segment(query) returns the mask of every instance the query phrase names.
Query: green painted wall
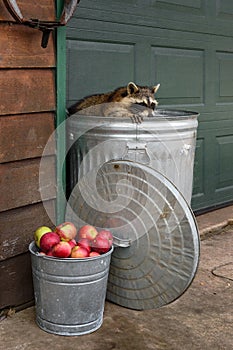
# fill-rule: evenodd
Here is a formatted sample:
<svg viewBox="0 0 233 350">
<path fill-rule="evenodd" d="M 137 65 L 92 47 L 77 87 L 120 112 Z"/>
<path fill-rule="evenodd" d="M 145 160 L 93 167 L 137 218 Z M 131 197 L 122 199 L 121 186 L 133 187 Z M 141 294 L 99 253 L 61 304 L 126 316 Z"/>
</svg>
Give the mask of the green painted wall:
<svg viewBox="0 0 233 350">
<path fill-rule="evenodd" d="M 66 27 L 59 27 L 56 31 L 56 90 L 57 94 L 56 133 L 57 164 L 57 190 L 56 213 L 56 220 L 58 224 L 64 221 L 64 215 L 65 211 L 66 201 L 64 194 L 66 187 L 66 171 L 64 162 L 66 149 L 66 132 L 65 127 L 63 122 L 66 117 L 66 61 Z M 57 0 L 57 15 L 59 19 L 60 15 L 63 8 L 63 0 Z"/>
</svg>

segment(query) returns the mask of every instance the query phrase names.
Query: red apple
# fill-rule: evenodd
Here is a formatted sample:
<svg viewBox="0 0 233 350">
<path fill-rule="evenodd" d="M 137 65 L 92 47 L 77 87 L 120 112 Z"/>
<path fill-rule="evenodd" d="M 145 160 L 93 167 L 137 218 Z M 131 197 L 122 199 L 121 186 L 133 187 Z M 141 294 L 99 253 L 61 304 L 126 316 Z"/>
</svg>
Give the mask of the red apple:
<svg viewBox="0 0 233 350">
<path fill-rule="evenodd" d="M 47 232 L 41 237 L 40 242 L 40 247 L 42 251 L 46 253 L 53 248 L 56 244 L 60 242 L 60 238 L 58 234 L 54 232 Z"/>
<path fill-rule="evenodd" d="M 76 247 L 77 243 L 75 239 L 73 239 L 67 242 L 70 244 L 71 248 L 72 249 L 75 245 Z"/>
<path fill-rule="evenodd" d="M 92 242 L 90 241 L 86 238 L 82 238 L 78 240 L 78 245 L 85 248 L 90 254 L 91 248 L 90 243 Z"/>
<path fill-rule="evenodd" d="M 40 240 L 43 235 L 48 232 L 52 232 L 52 231 L 49 227 L 45 226 L 40 226 L 42 227 L 37 228 L 35 232 L 34 233 L 34 239 L 37 246 L 38 247 L 40 248 Z"/>
<path fill-rule="evenodd" d="M 98 235 L 99 237 L 107 239 L 109 241 L 110 247 L 112 246 L 113 242 L 113 237 L 112 233 L 108 230 L 103 230 L 99 231 Z"/>
<path fill-rule="evenodd" d="M 74 224 L 70 222 L 64 222 L 56 227 L 55 232 L 59 235 L 61 240 L 67 242 L 75 238 L 76 234 L 77 234 L 77 230 Z"/>
<path fill-rule="evenodd" d="M 53 247 L 52 251 L 52 255 L 56 257 L 63 258 L 68 258 L 70 256 L 71 252 L 71 247 L 69 243 L 64 241 L 61 241 Z"/>
<path fill-rule="evenodd" d="M 111 244 L 110 244 L 108 239 L 102 237 L 98 234 L 94 240 L 92 246 L 92 250 L 97 252 L 101 254 L 102 253 L 106 253 L 111 248 Z"/>
<path fill-rule="evenodd" d="M 53 256 L 53 251 L 51 250 L 47 252 L 46 255 L 49 256 Z"/>
<path fill-rule="evenodd" d="M 85 248 L 78 245 L 74 247 L 71 252 L 71 258 L 84 258 L 88 257 L 89 253 Z"/>
<path fill-rule="evenodd" d="M 85 238 L 89 240 L 94 240 L 98 233 L 98 232 L 94 226 L 90 225 L 85 225 L 81 227 L 78 232 L 78 239 Z"/>
<path fill-rule="evenodd" d="M 93 251 L 89 253 L 89 257 L 94 257 L 99 256 L 101 255 L 97 252 Z"/>
</svg>

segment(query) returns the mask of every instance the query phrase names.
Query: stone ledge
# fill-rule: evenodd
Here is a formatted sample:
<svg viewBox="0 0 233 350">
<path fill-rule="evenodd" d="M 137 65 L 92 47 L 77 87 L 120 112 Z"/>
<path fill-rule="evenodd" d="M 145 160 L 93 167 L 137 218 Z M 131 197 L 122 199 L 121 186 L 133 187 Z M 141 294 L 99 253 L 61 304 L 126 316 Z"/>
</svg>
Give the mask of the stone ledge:
<svg viewBox="0 0 233 350">
<path fill-rule="evenodd" d="M 203 240 L 213 235 L 218 234 L 219 234 L 233 228 L 233 219 L 227 219 L 229 220 L 224 220 L 224 221 L 219 223 L 199 230 L 201 240 Z"/>
</svg>

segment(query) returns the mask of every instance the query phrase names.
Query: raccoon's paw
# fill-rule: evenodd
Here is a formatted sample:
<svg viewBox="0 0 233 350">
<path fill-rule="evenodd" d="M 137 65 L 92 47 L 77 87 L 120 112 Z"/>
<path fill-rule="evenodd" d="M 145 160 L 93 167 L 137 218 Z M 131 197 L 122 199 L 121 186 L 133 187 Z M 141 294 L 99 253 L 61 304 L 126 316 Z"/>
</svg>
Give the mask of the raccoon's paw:
<svg viewBox="0 0 233 350">
<path fill-rule="evenodd" d="M 134 114 L 130 116 L 132 123 L 137 124 L 141 124 L 143 121 L 143 115 L 135 114 Z"/>
</svg>

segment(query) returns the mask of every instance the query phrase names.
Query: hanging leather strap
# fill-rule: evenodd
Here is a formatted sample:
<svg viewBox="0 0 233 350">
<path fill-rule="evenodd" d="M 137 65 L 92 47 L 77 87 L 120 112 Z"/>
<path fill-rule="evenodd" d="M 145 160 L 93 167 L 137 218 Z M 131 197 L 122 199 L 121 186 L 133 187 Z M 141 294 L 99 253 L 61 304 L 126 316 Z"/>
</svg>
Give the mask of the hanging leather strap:
<svg viewBox="0 0 233 350">
<path fill-rule="evenodd" d="M 59 21 L 42 21 L 38 19 L 25 19 L 22 14 L 17 4 L 16 0 L 3 0 L 4 3 L 8 11 L 12 16 L 16 22 L 33 28 L 41 30 L 43 32 L 41 46 L 46 49 L 50 33 L 56 28 L 60 26 L 65 26 L 72 16 L 80 0 L 64 0 L 64 5 L 62 13 Z"/>
</svg>

